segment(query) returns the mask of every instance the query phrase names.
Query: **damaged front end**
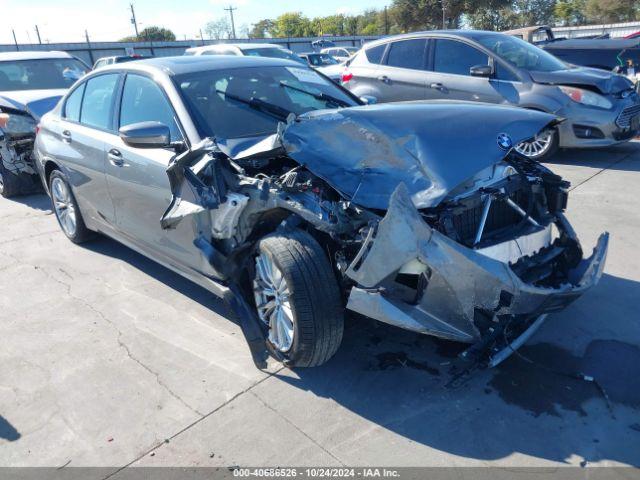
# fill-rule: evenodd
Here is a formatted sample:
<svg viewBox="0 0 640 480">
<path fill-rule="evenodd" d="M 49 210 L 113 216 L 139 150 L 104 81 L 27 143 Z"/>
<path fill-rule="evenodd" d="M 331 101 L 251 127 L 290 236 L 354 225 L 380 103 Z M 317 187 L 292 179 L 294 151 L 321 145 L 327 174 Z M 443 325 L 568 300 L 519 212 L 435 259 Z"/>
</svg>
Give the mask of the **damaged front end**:
<svg viewBox="0 0 640 480">
<path fill-rule="evenodd" d="M 6 197 L 38 191 L 41 187 L 33 156 L 34 148 L 36 124 L 35 120 L 27 113 L 6 108 L 0 108 L 0 193 Z"/>
<path fill-rule="evenodd" d="M 533 191 L 529 199 L 523 202 L 518 190 L 511 190 L 509 183 L 521 183 L 515 179 L 508 179 L 498 184 L 475 192 L 471 197 L 444 203 L 437 208 L 420 211 L 415 208 L 404 186 L 400 186 L 393 195 L 386 215 L 380 222 L 369 227 L 369 236 L 345 274 L 355 282 L 347 303 L 348 309 L 395 326 L 447 339 L 474 344 L 462 355 L 472 360 L 482 360 L 493 366 L 503 360 L 539 327 L 546 314 L 563 309 L 598 281 L 603 271 L 607 250 L 608 234 L 603 234 L 590 258 L 583 259 L 580 244 L 562 212 L 566 194 L 560 188 L 538 180 L 529 185 Z"/>
<path fill-rule="evenodd" d="M 595 284 L 603 273 L 609 234 L 602 234 L 591 257 L 583 260 L 581 245 L 564 215 L 569 184 L 540 165 L 496 144 L 496 132 L 507 132 L 515 144 L 535 135 L 556 120 L 539 112 L 466 105 L 389 105 L 312 113 L 280 123 L 277 134 L 241 143 L 208 140 L 175 158 L 168 170 L 174 199 L 161 220 L 163 229 L 171 229 L 187 218 L 194 220 L 197 246 L 212 277 L 228 287 L 230 299 L 258 365 L 263 365 L 265 346 L 275 357 L 282 359 L 270 343 L 268 327 L 259 321 L 247 282 L 257 240 L 274 231 L 301 228 L 315 237 L 325 250 L 344 295 L 346 308 L 377 320 L 420 333 L 471 344 L 464 356 L 491 365 L 499 363 L 537 328 L 547 314 L 564 308 Z M 469 129 L 468 144 L 442 141 L 454 116 L 460 125 L 484 123 L 484 134 Z"/>
</svg>

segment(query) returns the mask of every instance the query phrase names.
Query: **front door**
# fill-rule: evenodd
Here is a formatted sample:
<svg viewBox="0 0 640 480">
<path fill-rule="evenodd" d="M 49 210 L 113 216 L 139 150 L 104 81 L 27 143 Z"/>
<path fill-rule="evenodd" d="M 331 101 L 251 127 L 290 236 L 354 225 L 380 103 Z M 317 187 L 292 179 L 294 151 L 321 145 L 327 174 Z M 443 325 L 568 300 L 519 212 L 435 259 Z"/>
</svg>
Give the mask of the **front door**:
<svg viewBox="0 0 640 480">
<path fill-rule="evenodd" d="M 471 67 L 482 65 L 489 65 L 489 56 L 474 47 L 461 41 L 450 39 L 436 39 L 432 55 L 432 69 L 429 73 L 426 85 L 426 98 L 431 99 L 448 99 L 492 103 L 505 103 L 504 99 L 500 92 L 499 83 L 492 78 L 470 76 Z"/>
<path fill-rule="evenodd" d="M 137 244 L 142 248 L 175 264 L 183 265 L 198 270 L 202 270 L 202 253 L 192 244 L 196 236 L 194 222 L 182 221 L 174 230 L 163 230 L 160 225 L 160 219 L 170 203 L 172 195 L 166 170 L 175 153 L 171 148 L 136 148 L 126 145 L 119 136 L 113 134 L 107 147 L 107 180 L 116 213 L 116 225 L 121 234 Z M 118 123 L 119 127 L 147 121 L 161 122 L 170 128 L 172 141 L 178 141 L 183 139 L 175 114 L 161 87 L 148 77 L 130 73 L 125 77 Z"/>
</svg>

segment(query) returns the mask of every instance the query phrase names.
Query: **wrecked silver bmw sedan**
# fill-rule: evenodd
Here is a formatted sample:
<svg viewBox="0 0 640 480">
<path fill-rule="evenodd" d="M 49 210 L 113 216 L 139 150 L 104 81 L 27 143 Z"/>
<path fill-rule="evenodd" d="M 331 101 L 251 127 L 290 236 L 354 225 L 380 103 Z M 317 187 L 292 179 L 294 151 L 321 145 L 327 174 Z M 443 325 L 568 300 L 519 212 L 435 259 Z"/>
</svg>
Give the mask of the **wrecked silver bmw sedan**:
<svg viewBox="0 0 640 480">
<path fill-rule="evenodd" d="M 533 137 L 558 120 L 541 112 L 477 104 L 418 103 L 367 105 L 312 69 L 285 60 L 235 57 L 178 57 L 154 59 L 108 67 L 88 75 L 42 120 L 36 142 L 37 162 L 62 230 L 73 242 L 82 242 L 101 231 L 227 299 L 237 315 L 257 365 L 263 365 L 269 353 L 290 366 L 315 366 L 326 362 L 340 346 L 345 308 L 404 329 L 470 344 L 464 355 L 493 366 L 529 337 L 548 313 L 564 308 L 597 282 L 603 271 L 609 235 L 603 233 L 591 257 L 584 259 L 579 241 L 564 215 L 569 184 L 541 165 L 518 155 L 511 146 Z"/>
</svg>

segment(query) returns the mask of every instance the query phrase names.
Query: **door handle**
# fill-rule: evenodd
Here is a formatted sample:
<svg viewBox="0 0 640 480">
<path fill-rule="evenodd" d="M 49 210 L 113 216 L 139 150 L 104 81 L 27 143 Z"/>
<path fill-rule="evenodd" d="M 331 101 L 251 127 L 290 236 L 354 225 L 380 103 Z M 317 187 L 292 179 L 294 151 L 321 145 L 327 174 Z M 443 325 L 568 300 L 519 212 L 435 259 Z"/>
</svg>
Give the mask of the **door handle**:
<svg viewBox="0 0 640 480">
<path fill-rule="evenodd" d="M 448 90 L 447 89 L 442 83 L 431 83 L 429 86 L 430 88 L 438 90 L 443 92 Z"/>
<path fill-rule="evenodd" d="M 66 130 L 65 130 L 62 132 L 62 136 L 63 142 L 68 143 L 72 142 L 71 141 L 71 135 L 70 131 Z"/>
<path fill-rule="evenodd" d="M 376 78 L 378 79 L 378 80 L 384 83 L 390 83 L 390 79 L 385 75 L 383 75 Z"/>
<path fill-rule="evenodd" d="M 120 167 L 124 165 L 124 160 L 120 151 L 114 148 L 108 151 L 108 158 L 110 163 L 115 166 Z"/>
</svg>

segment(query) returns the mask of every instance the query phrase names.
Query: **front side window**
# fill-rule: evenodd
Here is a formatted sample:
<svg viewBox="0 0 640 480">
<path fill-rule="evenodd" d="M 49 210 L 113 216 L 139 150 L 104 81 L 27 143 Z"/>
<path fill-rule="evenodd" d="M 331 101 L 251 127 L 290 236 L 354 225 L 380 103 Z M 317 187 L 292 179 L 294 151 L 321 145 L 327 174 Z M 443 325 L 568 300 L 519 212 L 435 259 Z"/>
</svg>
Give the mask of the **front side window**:
<svg viewBox="0 0 640 480">
<path fill-rule="evenodd" d="M 77 59 L 71 58 L 55 58 L 53 59 L 44 59 L 9 61 L 0 61 L 0 91 L 12 91 L 46 89 L 67 89 L 72 85 L 88 71 L 87 67 Z"/>
<path fill-rule="evenodd" d="M 438 39 L 436 42 L 434 60 L 434 71 L 444 73 L 463 75 L 470 75 L 470 71 L 471 67 L 481 65 L 488 65 L 489 59 L 487 55 L 475 48 L 462 42 L 446 39 Z"/>
<path fill-rule="evenodd" d="M 168 126 L 171 132 L 171 141 L 176 141 L 182 138 L 176 120 L 174 112 L 166 97 L 158 85 L 151 79 L 143 76 L 132 74 L 126 76 L 121 104 L 119 126 L 122 127 L 141 122 L 152 121 L 156 121 Z"/>
<path fill-rule="evenodd" d="M 382 61 L 383 55 L 386 48 L 387 44 L 382 44 L 374 47 L 366 48 L 364 52 L 369 62 L 375 64 L 380 64 Z"/>
<path fill-rule="evenodd" d="M 413 39 L 409 40 L 396 41 L 390 44 L 389 51 L 387 58 L 387 65 L 396 67 L 419 70 L 424 69 L 424 58 L 426 43 L 426 39 Z"/>
<path fill-rule="evenodd" d="M 336 108 L 343 105 L 354 106 L 358 103 L 334 83 L 326 79 L 307 67 L 250 67 L 189 73 L 176 76 L 175 82 L 192 114 L 194 120 L 203 135 L 223 139 L 256 136 L 275 133 L 279 119 L 260 109 L 277 110 L 278 114 L 285 117 L 289 113 L 300 114 L 318 109 Z M 253 102 L 254 108 L 246 102 Z"/>
<path fill-rule="evenodd" d="M 78 122 L 80 119 L 81 105 L 86 84 L 87 83 L 83 83 L 70 94 L 66 101 L 65 106 L 65 118 L 72 121 Z"/>
<path fill-rule="evenodd" d="M 110 121 L 112 105 L 119 74 L 108 74 L 99 76 L 89 79 L 86 83 L 85 90 L 80 117 L 80 122 L 85 125 L 107 130 L 111 129 Z"/>
<path fill-rule="evenodd" d="M 518 38 L 512 36 L 496 34 L 487 34 L 477 38 L 478 42 L 493 52 L 508 63 L 518 68 L 533 71 L 540 71 L 549 72 L 563 70 L 568 68 L 566 64 L 549 53 Z"/>
</svg>

